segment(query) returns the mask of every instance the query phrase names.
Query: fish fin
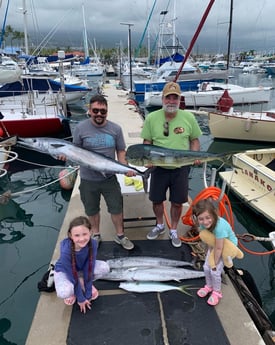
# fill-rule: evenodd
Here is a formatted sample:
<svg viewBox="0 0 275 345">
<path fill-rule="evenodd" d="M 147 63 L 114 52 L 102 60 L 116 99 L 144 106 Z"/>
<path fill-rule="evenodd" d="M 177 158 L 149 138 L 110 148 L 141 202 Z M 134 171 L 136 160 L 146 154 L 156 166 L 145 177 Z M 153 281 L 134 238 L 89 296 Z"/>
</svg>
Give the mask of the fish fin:
<svg viewBox="0 0 275 345">
<path fill-rule="evenodd" d="M 134 271 L 138 270 L 138 267 L 131 267 L 127 268 L 127 271 Z"/>
<path fill-rule="evenodd" d="M 142 176 L 143 186 L 145 193 L 148 193 L 148 180 L 152 171 L 155 170 L 156 167 L 152 167 L 148 168 L 145 172 L 143 172 Z"/>
<path fill-rule="evenodd" d="M 191 286 L 189 285 L 182 285 L 178 287 L 180 292 L 184 293 L 190 296 L 192 296 L 192 294 L 191 294 L 186 290 Z"/>
<path fill-rule="evenodd" d="M 62 147 L 64 147 L 66 145 L 64 144 L 57 143 L 59 144 L 52 143 L 54 144 L 51 144 L 52 147 L 56 149 Z"/>
</svg>

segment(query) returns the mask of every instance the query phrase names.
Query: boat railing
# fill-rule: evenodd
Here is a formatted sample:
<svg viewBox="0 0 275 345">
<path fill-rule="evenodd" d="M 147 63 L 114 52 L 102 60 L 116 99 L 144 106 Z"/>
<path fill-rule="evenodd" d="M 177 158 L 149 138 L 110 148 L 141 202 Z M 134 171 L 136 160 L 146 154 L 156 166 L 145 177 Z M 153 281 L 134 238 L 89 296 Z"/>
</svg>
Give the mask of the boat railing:
<svg viewBox="0 0 275 345">
<path fill-rule="evenodd" d="M 0 97 L 0 109 L 3 114 L 6 110 L 11 114 L 16 113 L 14 112 L 19 111 L 24 115 L 37 115 L 42 113 L 47 115 L 48 114 L 63 115 L 63 111 L 61 106 L 62 98 L 61 92 L 53 93 L 51 90 L 45 93 L 41 93 L 36 90 L 31 91 L 23 91 L 18 94 L 14 94 L 7 97 Z"/>
</svg>

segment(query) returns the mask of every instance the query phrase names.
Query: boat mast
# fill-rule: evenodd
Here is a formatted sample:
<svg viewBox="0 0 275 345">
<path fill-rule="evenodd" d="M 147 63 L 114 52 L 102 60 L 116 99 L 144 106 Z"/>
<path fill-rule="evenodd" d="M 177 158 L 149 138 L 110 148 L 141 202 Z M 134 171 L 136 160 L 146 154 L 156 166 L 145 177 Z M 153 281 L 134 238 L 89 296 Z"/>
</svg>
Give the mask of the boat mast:
<svg viewBox="0 0 275 345">
<path fill-rule="evenodd" d="M 89 57 L 88 43 L 87 34 L 86 23 L 85 18 L 84 3 L 82 3 L 82 8 L 83 24 L 84 28 L 83 29 L 83 35 L 84 47 L 85 59 Z"/>
<path fill-rule="evenodd" d="M 174 0 L 174 7 L 173 11 L 172 26 L 172 54 L 175 54 L 176 52 L 176 23 L 175 25 L 176 21 L 176 0 Z M 177 49 L 178 51 L 178 48 Z"/>
<path fill-rule="evenodd" d="M 229 29 L 228 43 L 227 54 L 227 71 L 229 68 L 230 59 L 231 43 L 232 26 L 233 10 L 233 0 L 231 0 L 230 7 L 230 12 Z"/>
<path fill-rule="evenodd" d="M 7 16 L 9 5 L 10 0 L 8 0 L 5 13 L 4 20 L 3 24 L 2 29 L 0 40 L 0 49 L 2 48 L 2 44 L 4 39 L 5 31 L 6 22 Z M 1 0 L 0 6 L 1 8 L 2 2 Z"/>
<path fill-rule="evenodd" d="M 23 9 L 24 25 L 24 37 L 25 47 L 25 51 L 26 55 L 29 55 L 28 41 L 28 37 L 27 22 L 27 17 L 26 2 L 27 1 L 23 0 Z"/>
</svg>

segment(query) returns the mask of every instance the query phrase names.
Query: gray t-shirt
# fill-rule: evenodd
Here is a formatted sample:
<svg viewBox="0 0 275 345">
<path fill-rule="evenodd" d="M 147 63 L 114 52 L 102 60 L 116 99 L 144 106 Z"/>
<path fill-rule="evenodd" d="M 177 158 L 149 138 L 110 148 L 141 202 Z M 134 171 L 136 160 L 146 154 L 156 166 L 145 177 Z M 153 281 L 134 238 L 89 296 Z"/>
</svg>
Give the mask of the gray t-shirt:
<svg viewBox="0 0 275 345">
<path fill-rule="evenodd" d="M 100 154 L 113 159 L 116 159 L 116 152 L 118 151 L 125 150 L 126 146 L 122 130 L 120 126 L 112 121 L 108 121 L 103 127 L 98 127 L 94 126 L 90 118 L 86 120 L 82 121 L 75 127 L 73 134 L 73 143 L 78 146 L 87 150 L 93 151 Z M 105 174 L 104 171 L 101 173 L 85 167 L 80 166 L 80 176 L 82 179 L 94 181 L 101 181 L 112 176 L 114 174 Z"/>
</svg>

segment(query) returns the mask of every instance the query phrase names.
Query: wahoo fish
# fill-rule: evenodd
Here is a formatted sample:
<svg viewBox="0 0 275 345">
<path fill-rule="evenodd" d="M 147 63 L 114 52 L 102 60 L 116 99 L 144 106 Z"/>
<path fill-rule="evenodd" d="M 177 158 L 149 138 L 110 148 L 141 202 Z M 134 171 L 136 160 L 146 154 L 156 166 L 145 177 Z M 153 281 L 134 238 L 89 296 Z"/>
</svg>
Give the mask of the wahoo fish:
<svg viewBox="0 0 275 345">
<path fill-rule="evenodd" d="M 16 145 L 17 140 L 17 136 L 10 136 L 12 137 L 1 138 L 0 141 L 0 147 L 5 147 L 12 146 Z"/>
<path fill-rule="evenodd" d="M 157 282 L 153 281 L 147 281 L 143 282 L 123 282 L 119 284 L 119 288 L 131 292 L 141 293 L 152 292 L 164 292 L 172 290 L 177 290 L 183 293 L 190 295 L 187 291 L 188 285 L 175 286 L 167 284 Z"/>
<path fill-rule="evenodd" d="M 72 143 L 65 140 L 45 137 L 37 137 L 35 138 L 18 138 L 17 144 L 20 146 L 47 154 L 51 155 L 52 157 L 57 158 L 62 155 L 66 156 L 67 160 L 69 160 L 76 164 L 83 166 L 102 173 L 103 175 L 108 174 L 124 174 L 129 171 L 133 171 L 138 175 L 142 175 L 144 190 L 147 191 L 148 187 L 148 180 L 151 169 L 148 169 L 144 172 L 132 167 L 122 164 L 117 161 L 105 156 L 98 153 L 83 149 L 77 146 Z"/>
<path fill-rule="evenodd" d="M 126 160 L 131 164 L 138 166 L 146 166 L 148 165 L 166 167 L 180 167 L 184 166 L 193 165 L 196 160 L 198 160 L 202 163 L 217 160 L 221 161 L 228 164 L 232 165 L 232 156 L 237 152 L 217 153 L 211 153 L 204 151 L 197 151 L 183 150 L 169 149 L 158 146 L 147 144 L 136 144 L 128 147 L 126 154 Z"/>
<path fill-rule="evenodd" d="M 139 256 L 133 256 L 129 257 L 125 257 L 117 258 L 106 260 L 106 261 L 111 269 L 126 268 L 137 267 L 135 268 L 142 267 L 158 267 L 162 266 L 167 267 L 171 267 L 194 266 L 192 262 L 182 261 L 163 258 L 159 257 Z"/>
<path fill-rule="evenodd" d="M 200 278 L 205 276 L 204 272 L 188 269 L 173 267 L 141 267 L 143 268 L 131 267 L 133 268 L 121 269 L 112 269 L 105 275 L 100 278 L 101 280 L 122 281 L 179 281 L 185 279 L 191 279 Z"/>
</svg>

